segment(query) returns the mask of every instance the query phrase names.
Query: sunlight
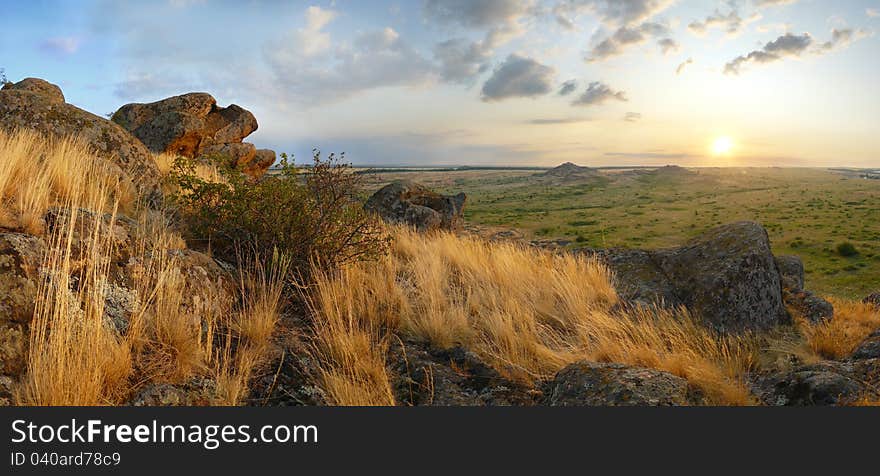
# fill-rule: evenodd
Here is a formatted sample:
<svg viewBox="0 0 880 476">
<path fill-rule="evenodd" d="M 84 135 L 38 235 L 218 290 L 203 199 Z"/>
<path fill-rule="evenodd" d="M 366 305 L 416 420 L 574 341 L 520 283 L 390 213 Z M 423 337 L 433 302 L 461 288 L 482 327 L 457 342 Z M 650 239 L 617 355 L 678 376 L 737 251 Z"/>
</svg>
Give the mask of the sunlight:
<svg viewBox="0 0 880 476">
<path fill-rule="evenodd" d="M 733 142 L 731 138 L 727 136 L 721 136 L 716 138 L 712 145 L 712 149 L 713 155 L 718 156 L 726 155 L 730 154 L 733 148 Z"/>
</svg>

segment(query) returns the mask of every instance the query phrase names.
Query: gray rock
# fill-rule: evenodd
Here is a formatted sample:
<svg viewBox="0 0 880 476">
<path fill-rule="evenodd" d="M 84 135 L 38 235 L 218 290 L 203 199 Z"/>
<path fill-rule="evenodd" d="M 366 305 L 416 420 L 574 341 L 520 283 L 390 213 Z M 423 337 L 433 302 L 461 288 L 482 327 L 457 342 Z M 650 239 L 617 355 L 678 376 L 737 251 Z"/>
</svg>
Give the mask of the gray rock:
<svg viewBox="0 0 880 476">
<path fill-rule="evenodd" d="M 835 312 L 832 304 L 826 300 L 808 291 L 790 291 L 786 289 L 783 293 L 784 302 L 791 307 L 807 320 L 811 323 L 815 324 L 832 320 Z"/>
<path fill-rule="evenodd" d="M 686 380 L 663 371 L 611 363 L 579 362 L 570 365 L 557 373 L 553 381 L 548 384 L 548 392 L 547 404 L 554 406 L 684 406 L 698 403 L 698 399 L 691 392 Z"/>
<path fill-rule="evenodd" d="M 781 280 L 783 288 L 793 291 L 799 291 L 804 289 L 805 283 L 805 273 L 803 261 L 799 257 L 795 256 L 786 255 L 784 256 L 777 256 L 775 259 L 776 264 Z"/>
<path fill-rule="evenodd" d="M 685 306 L 720 332 L 737 332 L 768 329 L 789 319 L 783 304 L 781 282 L 766 230 L 759 224 L 751 222 L 739 222 L 718 227 L 694 239 L 684 246 L 679 248 L 652 251 L 636 250 L 583 250 L 586 254 L 595 255 L 607 262 L 614 272 L 619 290 L 625 299 L 644 302 L 657 302 L 670 306 Z"/>
<path fill-rule="evenodd" d="M 153 384 L 149 385 L 136 394 L 127 404 L 136 407 L 147 406 L 212 406 L 217 400 L 217 390 L 215 381 L 205 378 L 197 378 L 182 384 Z"/>
<path fill-rule="evenodd" d="M 5 90 L 14 90 L 27 91 L 44 96 L 49 101 L 58 104 L 62 104 L 66 102 L 62 90 L 56 85 L 50 83 L 42 79 L 36 78 L 26 78 L 17 83 L 7 83 L 0 89 Z"/>
<path fill-rule="evenodd" d="M 813 365 L 798 367 L 792 370 L 759 377 L 754 386 L 755 394 L 767 405 L 781 406 L 844 405 L 852 404 L 869 395 L 878 382 L 878 360 L 867 360 L 853 363 L 845 363 L 829 361 Z"/>
<path fill-rule="evenodd" d="M 874 293 L 864 298 L 863 302 L 867 304 L 871 304 L 877 308 L 880 309 L 880 292 L 876 293 Z"/>
<path fill-rule="evenodd" d="M 118 167 L 115 172 L 120 178 L 133 183 L 142 196 L 152 203 L 157 203 L 161 198 L 159 171 L 149 150 L 138 140 L 117 124 L 63 102 L 63 95 L 58 87 L 44 81 L 30 78 L 19 83 L 5 86 L 0 92 L 0 128 L 9 131 L 20 129 L 32 129 L 44 134 L 55 136 L 77 136 L 84 140 L 97 155 L 107 159 Z"/>
<path fill-rule="evenodd" d="M 857 360 L 880 359 L 880 328 L 866 338 L 856 349 L 850 358 Z"/>
<path fill-rule="evenodd" d="M 377 214 L 387 222 L 410 225 L 420 231 L 443 230 L 454 230 L 460 228 L 466 196 L 463 192 L 453 196 L 445 196 L 431 191 L 422 185 L 412 181 L 405 180 L 392 183 L 382 188 L 369 198 L 365 205 L 366 210 Z"/>
</svg>

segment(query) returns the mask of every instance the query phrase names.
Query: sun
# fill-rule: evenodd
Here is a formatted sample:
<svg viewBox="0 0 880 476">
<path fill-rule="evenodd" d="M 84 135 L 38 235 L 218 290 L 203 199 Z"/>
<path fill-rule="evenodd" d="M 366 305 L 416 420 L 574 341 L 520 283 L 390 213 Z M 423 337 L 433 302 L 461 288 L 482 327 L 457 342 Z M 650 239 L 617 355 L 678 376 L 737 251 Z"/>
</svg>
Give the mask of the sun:
<svg viewBox="0 0 880 476">
<path fill-rule="evenodd" d="M 730 154 L 733 148 L 733 142 L 731 138 L 727 136 L 721 136 L 716 138 L 712 145 L 713 154 L 717 156 L 726 155 Z"/>
</svg>

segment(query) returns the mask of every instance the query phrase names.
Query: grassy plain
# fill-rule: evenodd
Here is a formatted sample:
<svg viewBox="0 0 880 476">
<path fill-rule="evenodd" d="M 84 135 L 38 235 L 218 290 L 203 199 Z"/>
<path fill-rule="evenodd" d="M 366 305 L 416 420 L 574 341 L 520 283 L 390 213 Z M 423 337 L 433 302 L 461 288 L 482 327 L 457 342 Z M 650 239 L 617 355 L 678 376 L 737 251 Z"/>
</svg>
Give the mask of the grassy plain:
<svg viewBox="0 0 880 476">
<path fill-rule="evenodd" d="M 465 192 L 469 196 L 465 214 L 468 223 L 519 230 L 528 240 L 570 240 L 569 246 L 651 248 L 674 246 L 719 224 L 742 220 L 752 220 L 762 223 L 768 230 L 775 253 L 799 255 L 805 263 L 808 288 L 821 294 L 843 298 L 860 298 L 880 289 L 880 181 L 860 178 L 858 174 L 823 169 L 775 168 L 702 168 L 685 170 L 671 169 L 608 169 L 599 171 L 594 177 L 550 178 L 541 176 L 541 171 L 512 169 L 441 171 L 384 171 L 370 175 L 369 181 L 375 189 L 393 180 L 404 178 L 419 181 L 441 192 Z M 856 254 L 841 253 L 837 247 L 845 242 L 854 245 Z"/>
</svg>

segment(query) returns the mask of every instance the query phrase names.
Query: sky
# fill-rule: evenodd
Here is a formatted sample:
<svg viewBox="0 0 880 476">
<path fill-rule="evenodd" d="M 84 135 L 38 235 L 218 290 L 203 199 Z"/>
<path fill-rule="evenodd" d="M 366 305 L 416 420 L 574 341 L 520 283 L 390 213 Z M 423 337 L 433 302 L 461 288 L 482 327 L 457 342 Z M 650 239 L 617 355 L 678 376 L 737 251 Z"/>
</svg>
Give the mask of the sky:
<svg viewBox="0 0 880 476">
<path fill-rule="evenodd" d="M 0 22 L 0 66 L 11 81 L 38 76 L 61 86 L 68 102 L 103 116 L 130 102 L 150 102 L 191 91 L 211 92 L 221 105 L 238 104 L 254 112 L 261 127 L 247 140 L 306 161 L 315 147 L 325 152 L 345 152 L 348 160 L 359 165 L 514 165 L 551 166 L 568 161 L 591 166 L 665 165 L 702 166 L 827 166 L 880 167 L 880 35 L 880 0 L 341 0 L 329 1 L 231 0 L 166 0 L 144 1 L 86 0 L 4 0 Z"/>
</svg>

